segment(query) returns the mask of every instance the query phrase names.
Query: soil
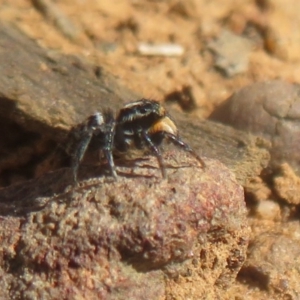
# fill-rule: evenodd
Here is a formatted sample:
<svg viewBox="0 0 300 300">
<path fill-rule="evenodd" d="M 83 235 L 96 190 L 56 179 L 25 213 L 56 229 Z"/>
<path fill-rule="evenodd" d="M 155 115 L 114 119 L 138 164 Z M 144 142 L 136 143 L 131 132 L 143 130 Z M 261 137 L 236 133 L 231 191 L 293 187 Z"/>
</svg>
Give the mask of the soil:
<svg viewBox="0 0 300 300">
<path fill-rule="evenodd" d="M 287 5 L 284 0 L 248 0 L 240 1 L 172 0 L 120 0 L 116 1 L 104 0 L 33 0 L 29 1 L 17 0 L 0 0 L 0 20 L 12 23 L 41 45 L 56 52 L 78 56 L 113 73 L 122 84 L 143 97 L 170 102 L 177 111 L 185 110 L 198 117 L 207 118 L 218 105 L 240 88 L 257 81 L 280 79 L 290 82 L 300 82 L 300 39 L 298 30 L 300 19 L 297 14 L 300 8 L 300 3 L 296 0 L 290 0 Z M 278 201 L 281 191 L 273 191 L 262 179 L 258 179 L 248 188 L 247 201 L 249 209 L 249 218 L 253 232 L 253 241 L 263 232 L 275 230 L 278 235 L 280 225 L 298 216 L 297 200 Z M 283 283 L 272 280 L 261 287 L 254 278 L 269 278 L 275 271 L 278 281 L 288 281 L 288 278 L 280 278 L 281 270 L 264 271 L 257 266 L 256 260 L 252 259 L 229 291 L 228 298 L 235 299 L 294 299 L 300 298 L 298 287 L 282 288 Z M 148 55 L 142 52 L 140 47 L 142 43 L 153 45 L 166 44 L 176 45 L 180 51 L 176 53 Z M 269 200 L 268 204 L 276 203 L 274 217 L 264 212 L 259 203 Z M 277 185 L 277 189 L 285 189 L 290 183 L 286 174 L 287 181 Z M 294 231 L 296 227 L 286 226 L 285 233 L 290 230 Z M 247 275 L 252 275 L 251 281 Z M 123 99 L 129 101 L 135 99 Z"/>
<path fill-rule="evenodd" d="M 54 51 L 81 56 L 94 63 L 105 67 L 119 78 L 122 83 L 144 97 L 160 100 L 170 99 L 170 95 L 179 94 L 188 87 L 194 103 L 193 112 L 202 117 L 208 116 L 217 105 L 241 87 L 256 81 L 278 78 L 299 82 L 300 76 L 297 71 L 300 67 L 296 32 L 292 29 L 299 21 L 294 15 L 294 7 L 300 5 L 294 0 L 287 5 L 282 1 L 260 1 L 248 0 L 237 3 L 233 0 L 226 1 L 218 0 L 212 2 L 201 0 L 180 1 L 176 0 L 160 1 L 132 1 L 126 0 L 112 1 L 72 0 L 56 1 L 35 0 L 29 1 L 17 0 L 13 2 L 1 0 L 0 19 L 13 23 L 42 45 Z M 150 56 L 142 55 L 137 51 L 140 43 L 158 44 L 163 43 L 174 43 L 183 47 L 184 53 L 178 56 Z M 231 33 L 226 39 L 237 53 L 235 57 L 236 61 L 230 62 L 230 53 L 221 50 L 226 48 L 222 37 L 227 30 Z M 223 55 L 223 60 L 229 59 L 229 63 L 237 65 L 233 71 L 219 60 Z M 38 3 L 50 3 L 55 5 L 56 11 L 43 7 Z M 236 39 L 243 37 L 243 42 Z"/>
</svg>

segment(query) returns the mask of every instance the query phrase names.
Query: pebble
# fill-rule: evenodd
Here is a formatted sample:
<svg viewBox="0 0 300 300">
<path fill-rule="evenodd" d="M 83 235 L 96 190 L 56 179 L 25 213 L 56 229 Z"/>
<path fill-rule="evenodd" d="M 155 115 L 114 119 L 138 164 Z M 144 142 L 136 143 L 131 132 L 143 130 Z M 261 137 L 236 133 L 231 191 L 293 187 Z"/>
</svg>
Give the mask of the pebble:
<svg viewBox="0 0 300 300">
<path fill-rule="evenodd" d="M 279 80 L 270 80 L 272 81 L 259 82 L 245 87 L 235 93 L 218 107 L 211 115 L 210 119 L 230 125 L 238 129 L 263 137 L 271 142 L 271 147 L 270 151 L 272 158 L 272 164 L 277 166 L 284 162 L 288 162 L 299 175 L 300 169 L 299 163 L 300 159 L 300 86 L 298 85 Z"/>
</svg>

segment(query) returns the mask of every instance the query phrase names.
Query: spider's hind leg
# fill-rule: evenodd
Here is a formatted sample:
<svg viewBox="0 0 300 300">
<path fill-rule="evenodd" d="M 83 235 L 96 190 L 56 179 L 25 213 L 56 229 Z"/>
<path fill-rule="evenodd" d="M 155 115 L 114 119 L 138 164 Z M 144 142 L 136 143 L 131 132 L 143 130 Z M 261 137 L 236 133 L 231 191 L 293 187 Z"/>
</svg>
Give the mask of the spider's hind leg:
<svg viewBox="0 0 300 300">
<path fill-rule="evenodd" d="M 90 142 L 92 136 L 91 135 L 87 135 L 81 140 L 78 146 L 74 151 L 74 153 L 72 153 L 71 164 L 71 166 L 73 174 L 73 179 L 74 183 L 77 183 L 77 179 L 78 169 L 81 161 L 85 153 Z"/>
<path fill-rule="evenodd" d="M 68 136 L 67 141 L 67 146 L 66 151 L 71 157 L 71 166 L 73 174 L 73 179 L 76 184 L 77 180 L 78 169 L 80 164 L 95 132 L 97 130 L 101 131 L 104 123 L 103 115 L 98 112 L 89 117 L 86 121 L 72 128 Z"/>
</svg>

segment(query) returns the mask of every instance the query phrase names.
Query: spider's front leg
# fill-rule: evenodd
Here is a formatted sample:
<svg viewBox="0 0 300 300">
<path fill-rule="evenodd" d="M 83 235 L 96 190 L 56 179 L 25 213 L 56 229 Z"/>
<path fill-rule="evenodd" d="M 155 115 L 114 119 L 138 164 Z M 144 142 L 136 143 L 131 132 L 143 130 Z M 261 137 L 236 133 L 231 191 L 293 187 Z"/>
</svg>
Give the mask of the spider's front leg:
<svg viewBox="0 0 300 300">
<path fill-rule="evenodd" d="M 71 157 L 71 166 L 73 174 L 73 179 L 76 184 L 77 182 L 77 178 L 78 170 L 79 166 L 90 143 L 92 138 L 96 131 L 101 131 L 104 124 L 104 119 L 101 113 L 98 112 L 93 115 L 89 117 L 86 121 L 74 127 L 69 134 L 67 148 L 67 152 Z"/>
<path fill-rule="evenodd" d="M 200 163 L 203 169 L 204 167 L 205 169 L 205 164 L 203 160 L 198 155 L 190 146 L 181 140 L 178 136 L 168 132 L 165 132 L 165 136 L 176 146 L 178 146 L 183 149 L 183 150 L 188 152 L 196 158 Z"/>
<path fill-rule="evenodd" d="M 146 131 L 142 131 L 142 136 L 148 147 L 151 151 L 156 157 L 158 161 L 160 169 L 161 169 L 162 174 L 163 178 L 167 178 L 167 176 L 165 166 L 164 164 L 162 155 L 160 150 L 154 143 L 149 135 Z"/>
</svg>

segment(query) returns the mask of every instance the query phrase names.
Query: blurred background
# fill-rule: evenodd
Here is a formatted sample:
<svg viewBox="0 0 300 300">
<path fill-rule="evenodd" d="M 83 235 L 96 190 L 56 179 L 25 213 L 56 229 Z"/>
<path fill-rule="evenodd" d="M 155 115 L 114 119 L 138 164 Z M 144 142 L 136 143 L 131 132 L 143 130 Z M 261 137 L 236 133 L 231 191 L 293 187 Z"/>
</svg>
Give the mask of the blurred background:
<svg viewBox="0 0 300 300">
<path fill-rule="evenodd" d="M 201 0 L 46 0 L 0 0 L 0 20 L 11 22 L 43 46 L 62 53 L 78 55 L 111 72 L 126 86 L 144 97 L 171 101 L 176 108 L 191 111 L 201 117 L 207 117 L 214 108 L 238 89 L 253 82 L 277 78 L 281 78 L 291 82 L 300 82 L 300 20 L 299 16 L 300 2 L 296 0 L 241 0 L 217 0 L 211 1 Z"/>
</svg>

